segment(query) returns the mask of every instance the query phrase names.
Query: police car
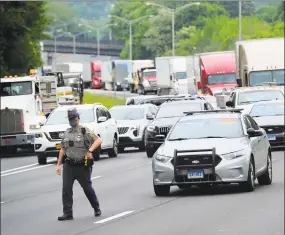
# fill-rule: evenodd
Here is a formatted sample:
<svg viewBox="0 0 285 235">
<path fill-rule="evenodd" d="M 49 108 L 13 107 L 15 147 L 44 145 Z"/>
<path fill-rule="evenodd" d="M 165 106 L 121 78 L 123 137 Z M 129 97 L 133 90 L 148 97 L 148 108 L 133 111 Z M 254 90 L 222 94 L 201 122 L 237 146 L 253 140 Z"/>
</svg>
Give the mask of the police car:
<svg viewBox="0 0 285 235">
<path fill-rule="evenodd" d="M 96 134 L 102 138 L 101 151 L 96 151 L 93 155 L 95 160 L 99 160 L 101 152 L 107 152 L 109 157 L 117 157 L 118 151 L 118 146 L 119 138 L 117 125 L 115 120 L 111 116 L 109 112 L 106 107 L 100 104 L 85 104 L 83 105 L 70 105 L 60 106 L 53 110 L 48 117 L 46 122 L 38 131 L 35 135 L 35 143 L 34 145 L 36 154 L 37 154 L 39 164 L 46 164 L 48 157 L 58 157 L 59 150 L 61 149 L 61 139 L 65 130 L 70 127 L 69 122 L 67 116 L 67 110 L 70 108 L 76 107 L 80 115 L 80 124 L 89 128 Z"/>
</svg>

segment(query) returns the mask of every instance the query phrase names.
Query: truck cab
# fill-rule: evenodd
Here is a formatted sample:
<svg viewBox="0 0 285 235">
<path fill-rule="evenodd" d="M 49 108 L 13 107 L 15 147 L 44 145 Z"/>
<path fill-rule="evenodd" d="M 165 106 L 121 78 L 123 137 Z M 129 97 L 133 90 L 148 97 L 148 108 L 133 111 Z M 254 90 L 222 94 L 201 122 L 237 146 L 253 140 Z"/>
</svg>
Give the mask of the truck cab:
<svg viewBox="0 0 285 235">
<path fill-rule="evenodd" d="M 40 94 L 40 79 L 36 76 L 27 76 L 23 77 L 1 78 L 0 95 L 1 93 L 1 131 L 0 135 L 1 147 L 1 153 L 16 153 L 20 149 L 27 149 L 33 151 L 34 135 L 35 130 L 39 129 L 46 119 L 42 110 L 42 102 Z"/>
<path fill-rule="evenodd" d="M 236 72 L 236 68 L 235 55 L 234 51 L 226 51 L 222 52 L 217 52 L 205 53 L 199 54 L 200 60 L 199 58 L 200 68 L 200 82 L 197 83 L 197 88 L 200 89 L 202 94 L 207 94 L 212 95 L 221 94 L 223 90 L 227 89 L 230 90 L 236 87 L 237 85 Z"/>
<path fill-rule="evenodd" d="M 96 61 L 92 61 L 91 64 L 92 81 L 91 88 L 95 89 L 99 89 L 105 85 L 102 82 L 101 77 L 102 79 L 101 72 L 101 63 L 102 65 L 101 61 L 97 60 Z"/>
<path fill-rule="evenodd" d="M 138 93 L 141 94 L 146 94 L 149 92 L 157 92 L 157 87 L 156 72 L 156 68 L 154 67 L 144 67 L 146 68 L 141 68 L 138 72 Z"/>
<path fill-rule="evenodd" d="M 237 68 L 236 72 L 237 76 L 240 80 L 241 86 L 245 87 L 264 86 L 270 86 L 273 82 L 278 86 L 284 86 L 284 38 L 272 38 L 266 39 L 258 39 L 239 41 L 236 44 L 236 52 Z"/>
</svg>

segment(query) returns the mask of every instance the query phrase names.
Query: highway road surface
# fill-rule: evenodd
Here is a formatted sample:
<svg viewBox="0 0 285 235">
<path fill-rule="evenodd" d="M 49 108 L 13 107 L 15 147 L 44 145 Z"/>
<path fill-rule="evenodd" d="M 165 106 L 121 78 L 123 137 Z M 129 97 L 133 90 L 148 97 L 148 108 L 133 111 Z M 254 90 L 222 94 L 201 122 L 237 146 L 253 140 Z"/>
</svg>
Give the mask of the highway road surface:
<svg viewBox="0 0 285 235">
<path fill-rule="evenodd" d="M 56 175 L 55 168 L 55 160 L 51 159 L 48 165 L 39 166 L 35 156 L 5 158 L 1 158 L 1 235 L 111 235 L 221 235 L 284 235 L 284 151 L 277 151 L 273 153 L 273 184 L 269 186 L 261 186 L 257 184 L 254 192 L 248 193 L 241 193 L 238 187 L 234 186 L 217 187 L 206 192 L 196 188 L 188 190 L 183 190 L 173 187 L 171 195 L 167 197 L 156 197 L 153 192 L 152 183 L 151 160 L 147 158 L 145 152 L 132 152 L 120 154 L 116 159 L 104 158 L 95 164 L 93 171 L 92 180 L 100 201 L 103 214 L 100 218 L 95 218 L 92 209 L 77 181 L 74 186 L 74 220 L 61 222 L 57 221 L 57 217 L 62 214 L 61 193 L 62 180 L 60 176 Z"/>
</svg>

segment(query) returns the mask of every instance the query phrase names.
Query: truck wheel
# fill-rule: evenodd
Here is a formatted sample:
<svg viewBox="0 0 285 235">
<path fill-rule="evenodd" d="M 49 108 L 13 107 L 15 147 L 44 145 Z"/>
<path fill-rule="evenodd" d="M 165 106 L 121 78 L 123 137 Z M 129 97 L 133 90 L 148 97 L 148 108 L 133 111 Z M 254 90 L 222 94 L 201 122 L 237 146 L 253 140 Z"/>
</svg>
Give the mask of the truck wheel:
<svg viewBox="0 0 285 235">
<path fill-rule="evenodd" d="M 39 155 L 37 156 L 38 160 L 38 164 L 43 165 L 47 164 L 47 158 L 46 157 L 42 155 Z"/>
</svg>

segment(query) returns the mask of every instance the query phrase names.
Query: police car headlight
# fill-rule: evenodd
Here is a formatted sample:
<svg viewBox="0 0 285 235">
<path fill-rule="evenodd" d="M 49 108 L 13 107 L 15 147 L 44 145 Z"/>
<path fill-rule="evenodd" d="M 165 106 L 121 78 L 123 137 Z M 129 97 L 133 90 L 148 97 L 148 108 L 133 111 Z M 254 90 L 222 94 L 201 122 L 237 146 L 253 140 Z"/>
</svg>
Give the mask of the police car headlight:
<svg viewBox="0 0 285 235">
<path fill-rule="evenodd" d="M 225 154 L 221 154 L 220 156 L 228 160 L 232 160 L 246 155 L 246 151 L 244 150 L 241 150 L 237 151 Z"/>
<path fill-rule="evenodd" d="M 157 154 L 156 153 L 155 158 L 156 160 L 162 163 L 166 163 L 170 158 L 170 157 L 165 156 Z"/>
<path fill-rule="evenodd" d="M 32 124 L 31 126 L 30 124 L 30 129 L 40 129 L 42 127 L 38 124 Z"/>
<path fill-rule="evenodd" d="M 151 132 L 155 132 L 156 128 L 155 126 L 148 126 L 147 129 L 147 131 Z"/>
<path fill-rule="evenodd" d="M 143 82 L 143 86 L 147 87 L 147 86 L 151 85 L 150 84 L 148 80 L 144 80 Z"/>
</svg>

